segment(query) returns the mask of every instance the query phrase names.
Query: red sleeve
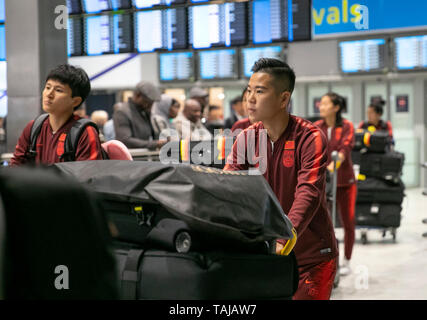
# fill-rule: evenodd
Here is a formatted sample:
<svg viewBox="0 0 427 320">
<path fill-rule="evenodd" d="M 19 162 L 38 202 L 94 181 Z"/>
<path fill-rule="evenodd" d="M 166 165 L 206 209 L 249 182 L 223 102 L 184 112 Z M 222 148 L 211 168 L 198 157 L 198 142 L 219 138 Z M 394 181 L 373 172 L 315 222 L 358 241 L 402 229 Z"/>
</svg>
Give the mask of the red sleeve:
<svg viewBox="0 0 427 320">
<path fill-rule="evenodd" d="M 34 120 L 31 120 L 26 126 L 18 140 L 13 156 L 11 159 L 10 166 L 17 166 L 25 164 L 27 161 L 27 157 L 26 159 L 25 155 L 28 149 L 30 143 L 30 139 L 31 129 L 34 122 Z"/>
<path fill-rule="evenodd" d="M 324 134 L 317 128 L 312 128 L 311 131 L 304 140 L 300 150 L 301 156 L 301 167 L 298 173 L 298 180 L 296 188 L 294 201 L 290 210 L 288 216 L 297 232 L 299 238 L 303 234 L 319 207 L 325 195 L 326 169 L 327 165 L 327 140 Z"/>
<path fill-rule="evenodd" d="M 364 125 L 364 121 L 361 121 L 358 126 L 358 129 L 363 129 Z"/>
<path fill-rule="evenodd" d="M 387 130 L 389 134 L 390 137 L 393 138 L 393 134 L 391 122 L 389 121 L 386 122 L 387 126 Z"/>
<path fill-rule="evenodd" d="M 233 145 L 231 153 L 228 155 L 225 167 L 224 168 L 225 171 L 241 171 L 249 169 L 249 164 L 246 158 L 246 131 L 242 131 L 237 137 Z"/>
<path fill-rule="evenodd" d="M 349 121 L 345 121 L 343 124 L 343 128 L 342 135 L 343 139 L 341 140 L 342 142 L 340 146 L 338 146 L 338 152 L 344 153 L 345 159 L 349 159 L 351 156 L 351 152 L 354 146 L 354 129 L 353 124 Z"/>
<path fill-rule="evenodd" d="M 88 126 L 82 134 L 80 139 L 78 145 L 76 152 L 76 161 L 93 160 L 102 160 L 101 144 L 97 133 L 94 127 Z"/>
</svg>

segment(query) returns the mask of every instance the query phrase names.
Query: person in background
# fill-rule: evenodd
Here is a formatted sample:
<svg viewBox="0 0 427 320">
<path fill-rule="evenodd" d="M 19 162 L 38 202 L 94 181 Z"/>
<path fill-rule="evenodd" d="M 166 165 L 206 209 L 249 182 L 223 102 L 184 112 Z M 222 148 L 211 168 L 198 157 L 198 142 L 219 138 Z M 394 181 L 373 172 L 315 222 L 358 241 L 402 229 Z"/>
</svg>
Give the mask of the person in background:
<svg viewBox="0 0 427 320">
<path fill-rule="evenodd" d="M 162 94 L 160 101 L 154 103 L 152 113 L 152 117 L 151 119 L 153 127 L 158 136 L 163 130 L 172 129 L 175 127 L 172 124 L 172 120 L 177 117 L 179 109 L 180 109 L 180 105 L 178 101 L 165 94 Z"/>
<path fill-rule="evenodd" d="M 103 131 L 105 141 L 108 141 L 115 140 L 115 138 L 114 123 L 113 118 L 111 118 L 104 124 Z M 113 105 L 113 114 L 119 109 L 124 106 L 124 103 L 122 102 L 118 102 Z"/>
<path fill-rule="evenodd" d="M 206 127 L 210 133 L 214 136 L 217 134 L 221 134 L 224 128 L 223 111 L 221 107 L 214 105 L 210 105 L 209 108 L 208 116 L 206 124 Z"/>
<path fill-rule="evenodd" d="M 142 81 L 137 84 L 133 92 L 133 96 L 129 100 L 124 106 L 116 111 L 113 116 L 114 128 L 116 136 L 116 139 L 122 142 L 129 148 L 146 148 L 153 150 L 160 148 L 168 141 L 166 140 L 159 140 L 152 126 L 151 119 L 151 111 L 154 101 L 160 101 L 161 95 L 159 90 L 151 82 Z"/>
<path fill-rule="evenodd" d="M 96 110 L 92 112 L 91 117 L 91 121 L 95 123 L 98 127 L 99 131 L 99 136 L 102 143 L 107 141 L 106 140 L 104 134 L 104 126 L 105 124 L 108 120 L 108 113 L 104 110 Z"/>
<path fill-rule="evenodd" d="M 78 107 L 74 110 L 73 114 L 81 118 L 89 119 L 89 117 L 86 112 L 86 103 L 84 103 Z"/>
<path fill-rule="evenodd" d="M 232 132 L 236 131 L 238 129 L 243 130 L 249 127 L 252 123 L 249 117 L 246 117 L 234 123 L 231 129 Z M 243 91 L 242 96 L 242 106 L 244 110 L 244 113 L 247 114 L 247 102 L 246 93 L 247 89 L 246 87 Z"/>
<path fill-rule="evenodd" d="M 200 87 L 195 86 L 191 89 L 189 94 L 189 98 L 198 101 L 201 107 L 201 120 L 200 120 L 202 124 L 205 124 L 207 120 L 205 116 L 206 108 L 208 106 L 209 102 L 209 95 L 208 91 Z"/>
<path fill-rule="evenodd" d="M 325 185 L 327 160 L 326 148 L 327 142 L 325 135 L 313 124 L 301 118 L 289 114 L 288 107 L 295 84 L 295 72 L 285 63 L 277 59 L 260 58 L 252 68 L 253 73 L 249 81 L 246 96 L 249 117 L 254 124 L 239 134 L 228 157 L 224 170 L 255 170 L 254 166 L 265 177 L 296 231 L 298 236 L 294 249 L 300 277 L 298 287 L 293 299 L 298 300 L 317 300 L 330 298 L 337 267 L 337 244 L 331 219 L 327 209 Z M 282 251 L 286 241 L 282 239 L 277 241 L 276 252 Z M 254 164 L 253 158 L 258 158 L 259 162 Z M 256 154 L 247 154 L 250 149 Z M 259 138 L 251 139 L 251 135 Z"/>
<path fill-rule="evenodd" d="M 331 158 L 332 151 L 338 151 L 338 155 L 339 159 L 337 163 L 338 172 L 337 181 L 337 208 L 339 209 L 341 224 L 344 228 L 344 257 L 343 262 L 340 266 L 340 274 L 345 275 L 351 273 L 350 264 L 355 237 L 355 205 L 357 189 L 356 184 L 351 156 L 351 151 L 354 146 L 354 131 L 353 124 L 342 117 L 341 113 L 346 110 L 346 103 L 345 99 L 336 93 L 331 92 L 324 95 L 321 99 L 319 109 L 322 119 L 314 123 L 319 127 L 328 138 L 328 144 L 327 148 L 328 154 L 328 171 L 333 172 L 334 168 L 334 164 Z"/>
<path fill-rule="evenodd" d="M 367 112 L 367 116 L 368 120 L 362 121 L 357 128 L 369 130 L 371 132 L 378 130 L 384 131 L 388 132 L 391 141 L 393 141 L 393 132 L 391 122 L 382 120 L 381 118 L 383 114 L 383 108 L 386 102 L 382 99 L 377 101 L 372 102 L 368 107 Z"/>
<path fill-rule="evenodd" d="M 36 142 L 37 148 L 35 154 L 29 154 L 31 141 L 30 136 L 34 120 L 30 121 L 24 129 L 17 143 L 11 162 L 11 166 L 19 166 L 27 163 L 44 164 L 51 164 L 63 161 L 64 149 L 64 143 L 66 136 L 72 127 L 80 117 L 72 114 L 85 100 L 89 94 L 91 88 L 89 78 L 84 70 L 67 64 L 63 64 L 56 67 L 48 74 L 42 94 L 42 108 L 49 115 L 43 122 L 38 136 Z M 102 153 L 101 144 L 95 128 L 88 126 L 82 134 L 79 140 L 75 153 L 75 157 L 76 161 L 90 160 L 102 160 Z"/>
<path fill-rule="evenodd" d="M 201 106 L 198 100 L 190 99 L 185 101 L 183 110 L 172 122 L 177 132 L 180 139 L 186 139 L 194 141 L 204 140 L 208 140 L 212 138 L 211 134 L 201 122 Z"/>
<path fill-rule="evenodd" d="M 231 114 L 229 118 L 226 119 L 224 125 L 225 129 L 231 129 L 234 124 L 235 123 L 240 120 L 247 119 L 247 112 L 244 106 L 244 101 L 243 103 L 244 95 L 245 91 L 246 93 L 246 87 L 241 96 L 235 97 L 230 103 Z"/>
</svg>

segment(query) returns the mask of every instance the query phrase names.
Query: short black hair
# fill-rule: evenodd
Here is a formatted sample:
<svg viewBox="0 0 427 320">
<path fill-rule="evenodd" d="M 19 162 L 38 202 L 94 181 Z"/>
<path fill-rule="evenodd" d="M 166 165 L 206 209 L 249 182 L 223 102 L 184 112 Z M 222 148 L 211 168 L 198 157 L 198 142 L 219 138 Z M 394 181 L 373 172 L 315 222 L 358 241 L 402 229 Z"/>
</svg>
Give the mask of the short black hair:
<svg viewBox="0 0 427 320">
<path fill-rule="evenodd" d="M 236 104 L 240 102 L 242 102 L 242 96 L 238 96 L 234 98 L 230 101 L 230 105 L 231 107 Z"/>
<path fill-rule="evenodd" d="M 372 101 L 370 105 L 369 104 L 369 108 L 371 108 L 375 111 L 374 112 L 381 116 L 383 113 L 383 108 L 385 104 L 385 101 L 383 99 L 380 99 Z"/>
<path fill-rule="evenodd" d="M 81 68 L 77 67 L 67 64 L 61 64 L 52 69 L 49 73 L 46 79 L 46 83 L 49 80 L 55 80 L 67 85 L 71 88 L 72 92 L 72 97 L 81 97 L 82 101 L 79 105 L 74 108 L 75 110 L 81 106 L 88 96 L 91 90 L 90 80 L 86 72 Z"/>
<path fill-rule="evenodd" d="M 274 77 L 274 79 L 280 83 L 280 91 L 288 91 L 292 93 L 294 89 L 295 83 L 295 79 L 296 77 L 294 72 L 290 66 L 286 63 L 280 60 L 272 58 L 261 58 L 257 60 L 251 70 L 253 73 L 262 72 L 269 74 Z"/>
<path fill-rule="evenodd" d="M 209 105 L 209 107 L 208 111 L 210 112 L 214 110 L 218 110 L 222 108 L 221 107 L 216 105 Z"/>
</svg>

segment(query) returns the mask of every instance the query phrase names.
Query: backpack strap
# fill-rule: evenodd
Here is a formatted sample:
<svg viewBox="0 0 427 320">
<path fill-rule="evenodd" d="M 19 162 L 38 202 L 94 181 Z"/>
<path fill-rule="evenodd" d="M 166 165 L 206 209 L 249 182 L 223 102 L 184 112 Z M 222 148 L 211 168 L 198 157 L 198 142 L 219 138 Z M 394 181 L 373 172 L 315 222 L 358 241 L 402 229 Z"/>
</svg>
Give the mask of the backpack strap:
<svg viewBox="0 0 427 320">
<path fill-rule="evenodd" d="M 77 149 L 78 143 L 85 129 L 89 126 L 91 126 L 96 129 L 97 134 L 99 134 L 99 130 L 96 124 L 90 120 L 82 118 L 76 121 L 71 128 L 68 133 L 65 140 L 64 145 L 64 153 L 60 157 L 61 160 L 62 158 L 65 162 L 70 161 L 75 161 L 76 156 L 75 153 Z"/>
<path fill-rule="evenodd" d="M 139 267 L 141 258 L 144 253 L 144 249 L 131 249 L 128 253 L 125 263 L 124 269 L 121 275 L 121 299 L 128 300 L 137 300 L 138 296 L 137 290 L 138 286 L 139 278 Z"/>
<path fill-rule="evenodd" d="M 40 133 L 43 124 L 46 119 L 46 118 L 50 115 L 46 113 L 39 116 L 35 119 L 31 128 L 30 137 L 30 143 L 29 145 L 25 156 L 29 162 L 34 162 L 37 154 L 37 139 Z"/>
</svg>

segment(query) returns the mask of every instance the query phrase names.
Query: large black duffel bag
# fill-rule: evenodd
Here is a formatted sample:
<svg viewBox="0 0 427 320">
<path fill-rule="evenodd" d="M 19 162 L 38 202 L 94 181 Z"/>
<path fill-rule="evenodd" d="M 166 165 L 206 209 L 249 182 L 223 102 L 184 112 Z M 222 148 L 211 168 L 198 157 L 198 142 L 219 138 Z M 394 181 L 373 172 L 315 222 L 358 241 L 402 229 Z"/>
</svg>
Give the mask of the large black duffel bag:
<svg viewBox="0 0 427 320">
<path fill-rule="evenodd" d="M 205 252 L 175 253 L 155 250 L 129 249 L 116 249 L 116 256 L 121 284 L 122 299 L 132 300 L 136 299 L 187 300 L 238 299 L 291 299 L 298 286 L 298 273 L 296 260 L 293 252 L 288 256 L 218 252 Z"/>
<path fill-rule="evenodd" d="M 292 238 L 292 224 L 283 211 L 268 183 L 262 175 L 252 175 L 242 172 L 225 172 L 221 170 L 200 166 L 180 164 L 176 165 L 165 165 L 155 162 L 108 160 L 110 161 L 87 161 L 63 163 L 54 165 L 62 172 L 74 177 L 91 190 L 95 191 L 101 198 L 101 205 L 114 223 L 118 230 L 117 240 L 143 245 L 151 242 L 165 249 L 186 252 L 189 248 L 178 249 L 181 235 L 190 236 L 195 249 L 202 247 L 206 249 L 214 247 L 223 250 L 240 248 L 238 250 L 266 249 L 266 244 L 279 238 L 286 239 Z"/>
<path fill-rule="evenodd" d="M 355 208 L 356 216 L 356 224 L 359 226 L 384 227 L 387 228 L 391 227 L 398 228 L 400 225 L 401 217 L 401 213 L 402 207 L 398 204 L 388 204 L 380 203 L 382 204 L 375 203 L 371 204 L 365 203 L 358 203 Z"/>
<path fill-rule="evenodd" d="M 357 196 L 356 203 L 370 203 L 401 204 L 403 200 L 404 194 L 404 184 L 400 179 L 397 184 L 380 179 L 368 177 L 364 180 L 359 180 L 357 183 Z"/>
<path fill-rule="evenodd" d="M 362 129 L 357 129 L 355 133 L 355 141 L 354 150 L 361 150 L 365 149 L 371 152 L 377 152 L 382 153 L 387 152 L 390 148 L 391 144 L 391 140 L 388 132 L 384 131 L 376 131 L 372 133 L 370 131 Z"/>
<path fill-rule="evenodd" d="M 360 153 L 360 173 L 367 176 L 375 177 L 398 183 L 401 175 L 405 157 L 403 153 L 392 151 L 393 152 L 381 153 Z"/>
</svg>

